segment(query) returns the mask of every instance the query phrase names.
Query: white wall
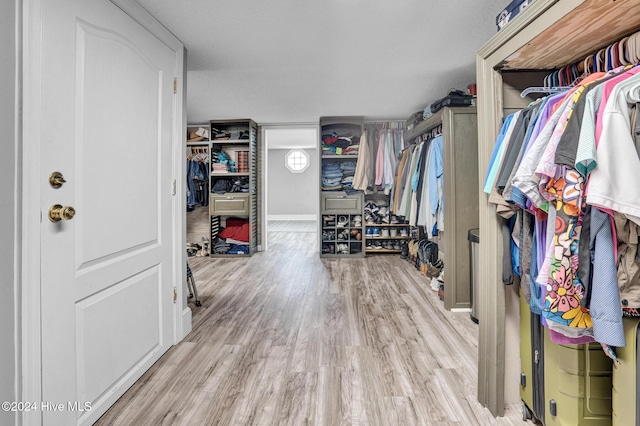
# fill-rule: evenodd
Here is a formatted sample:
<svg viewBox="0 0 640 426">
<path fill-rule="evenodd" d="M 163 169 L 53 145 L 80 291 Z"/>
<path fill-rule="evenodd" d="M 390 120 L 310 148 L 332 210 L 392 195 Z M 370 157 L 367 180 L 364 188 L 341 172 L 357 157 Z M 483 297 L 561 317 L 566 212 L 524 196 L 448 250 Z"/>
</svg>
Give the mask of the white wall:
<svg viewBox="0 0 640 426">
<path fill-rule="evenodd" d="M 319 200 L 319 178 L 317 149 L 304 148 L 309 156 L 310 166 L 302 173 L 292 173 L 285 167 L 285 155 L 291 150 L 287 149 L 268 149 L 267 188 L 267 217 L 280 216 L 286 216 L 317 215 Z"/>
<path fill-rule="evenodd" d="M 0 223 L 0 375 L 0 401 L 17 401 L 16 368 L 16 290 L 19 279 L 17 265 L 16 230 L 18 226 L 18 210 L 16 164 L 17 139 L 15 123 L 16 117 L 16 1 L 3 1 L 0 11 L 0 58 L 0 94 L 0 134 L 4 137 L 0 147 L 0 170 L 2 174 L 0 181 L 0 195 L 3 207 Z M 10 412 L 0 411 L 0 424 L 5 425 L 15 424 L 17 416 Z"/>
</svg>

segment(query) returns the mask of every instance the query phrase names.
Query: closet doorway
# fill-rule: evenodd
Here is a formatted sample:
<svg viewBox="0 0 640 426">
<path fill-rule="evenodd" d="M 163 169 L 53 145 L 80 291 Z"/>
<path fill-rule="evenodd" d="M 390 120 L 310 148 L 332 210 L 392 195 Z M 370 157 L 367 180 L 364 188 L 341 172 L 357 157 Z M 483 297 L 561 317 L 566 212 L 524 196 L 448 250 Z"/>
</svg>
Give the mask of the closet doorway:
<svg viewBox="0 0 640 426">
<path fill-rule="evenodd" d="M 261 238 L 262 250 L 294 250 L 317 251 L 317 225 L 319 206 L 319 175 L 318 124 L 278 125 L 262 125 L 263 166 L 262 211 L 263 234 Z"/>
</svg>

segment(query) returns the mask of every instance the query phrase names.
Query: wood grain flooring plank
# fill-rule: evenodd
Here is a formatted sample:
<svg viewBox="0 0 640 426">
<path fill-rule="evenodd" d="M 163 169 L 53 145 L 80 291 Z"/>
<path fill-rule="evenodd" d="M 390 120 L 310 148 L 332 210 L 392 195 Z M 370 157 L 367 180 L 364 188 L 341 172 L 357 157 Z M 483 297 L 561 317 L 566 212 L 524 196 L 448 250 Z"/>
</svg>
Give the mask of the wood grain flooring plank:
<svg viewBox="0 0 640 426">
<path fill-rule="evenodd" d="M 268 236 L 270 249 L 248 258 L 217 259 L 205 257 L 189 258 L 203 306 L 197 307 L 189 300 L 193 315 L 193 331 L 181 342 L 173 347 L 98 420 L 98 425 L 367 425 L 522 425 L 520 406 L 507 407 L 504 417 L 496 419 L 476 401 L 478 327 L 470 321 L 468 313 L 447 312 L 426 279 L 410 263 L 394 255 L 367 256 L 363 259 L 320 259 L 317 250 L 317 235 L 301 226 L 273 224 Z"/>
<path fill-rule="evenodd" d="M 274 424 L 283 425 L 314 425 L 316 417 L 318 385 L 318 373 L 289 373 L 278 407 L 279 409 Z"/>
</svg>

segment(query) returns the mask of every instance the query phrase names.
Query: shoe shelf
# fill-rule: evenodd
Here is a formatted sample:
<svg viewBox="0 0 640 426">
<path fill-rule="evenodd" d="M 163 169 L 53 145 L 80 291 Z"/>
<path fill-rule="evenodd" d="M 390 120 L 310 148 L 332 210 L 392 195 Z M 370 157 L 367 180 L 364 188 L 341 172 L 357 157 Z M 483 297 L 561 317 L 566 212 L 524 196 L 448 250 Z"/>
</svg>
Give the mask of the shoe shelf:
<svg viewBox="0 0 640 426">
<path fill-rule="evenodd" d="M 386 237 L 380 236 L 366 236 L 366 240 L 409 240 L 412 238 L 409 236 L 390 236 Z"/>
<path fill-rule="evenodd" d="M 237 176 L 250 176 L 250 173 L 229 172 L 220 172 L 216 173 L 214 172 L 210 174 L 213 177 L 218 177 Z"/>
<path fill-rule="evenodd" d="M 359 257 L 363 256 L 364 242 L 364 229 L 361 221 L 363 216 L 352 214 L 322 214 L 321 257 L 342 257 L 346 256 Z"/>
</svg>

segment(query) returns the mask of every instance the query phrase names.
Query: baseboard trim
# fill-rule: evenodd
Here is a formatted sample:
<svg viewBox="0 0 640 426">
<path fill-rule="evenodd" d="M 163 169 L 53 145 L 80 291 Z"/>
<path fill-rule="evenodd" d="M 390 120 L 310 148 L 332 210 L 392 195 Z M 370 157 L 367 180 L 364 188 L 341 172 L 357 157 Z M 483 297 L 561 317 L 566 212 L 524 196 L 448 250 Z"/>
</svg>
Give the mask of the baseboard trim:
<svg viewBox="0 0 640 426">
<path fill-rule="evenodd" d="M 184 339 L 192 330 L 192 312 L 190 308 L 186 307 L 183 311 L 182 316 L 182 327 L 183 335 L 181 339 L 180 340 Z"/>
<path fill-rule="evenodd" d="M 453 308 L 449 311 L 456 313 L 469 313 L 473 310 L 470 308 Z"/>
<path fill-rule="evenodd" d="M 279 220 L 286 221 L 284 220 L 293 221 L 304 221 L 317 220 L 317 215 L 315 214 L 305 214 L 303 215 L 267 215 L 267 220 Z"/>
</svg>

